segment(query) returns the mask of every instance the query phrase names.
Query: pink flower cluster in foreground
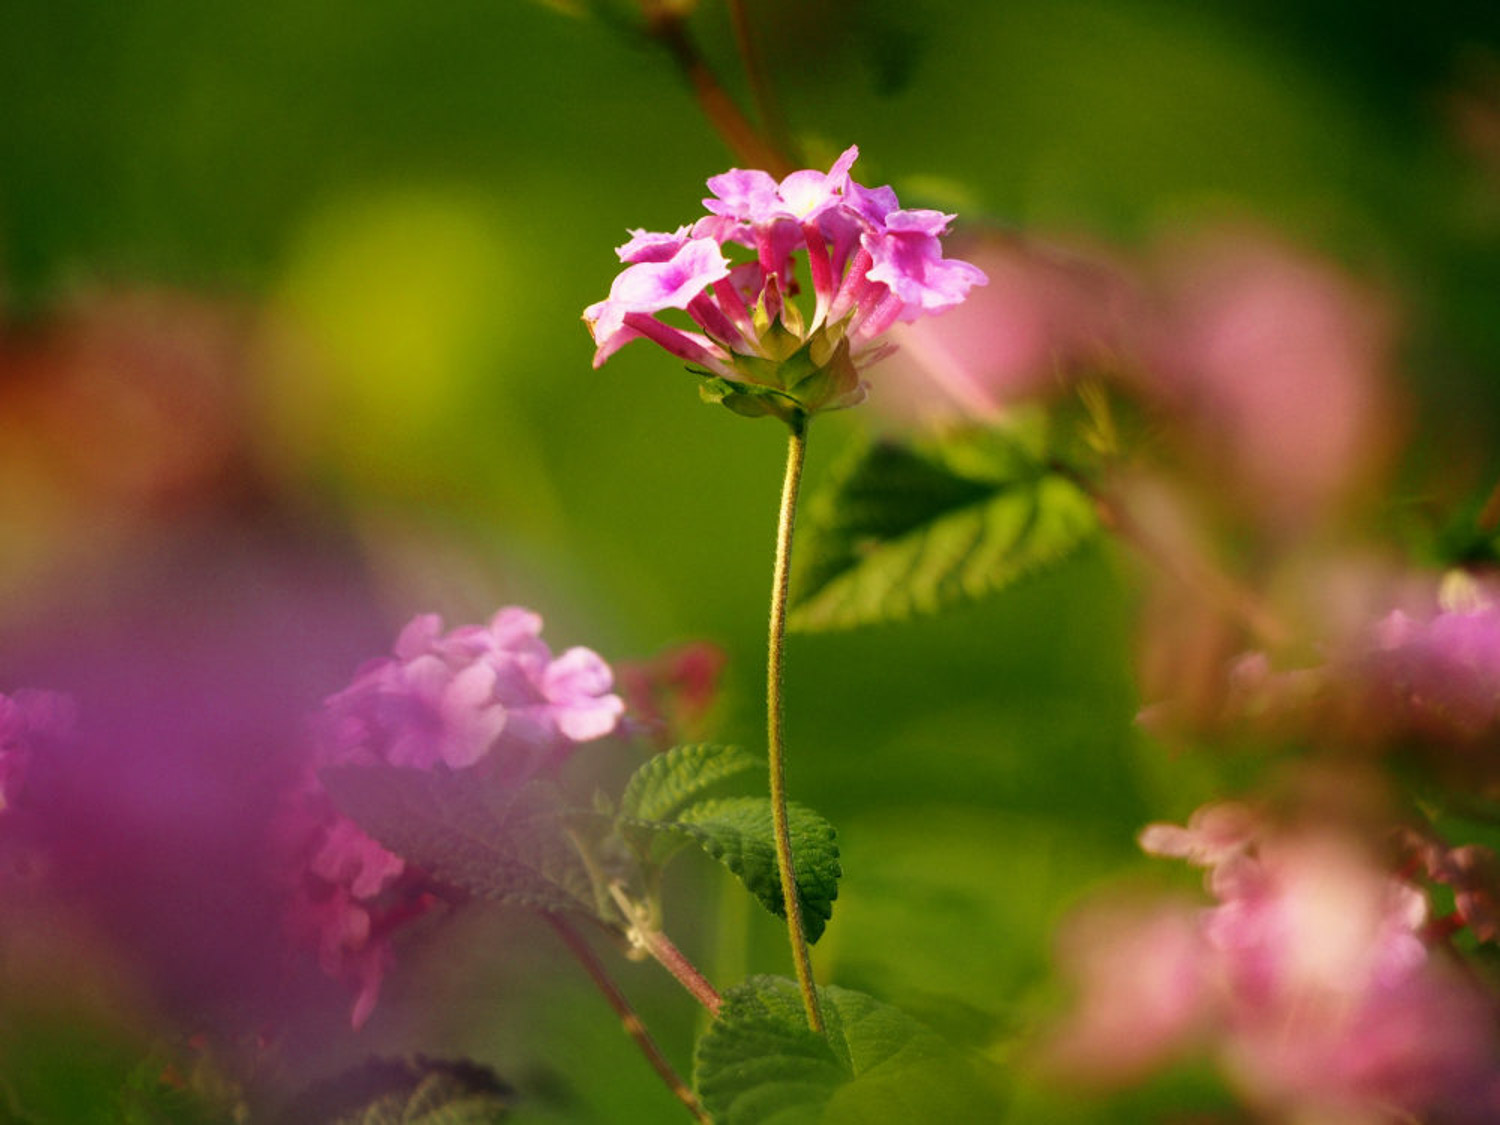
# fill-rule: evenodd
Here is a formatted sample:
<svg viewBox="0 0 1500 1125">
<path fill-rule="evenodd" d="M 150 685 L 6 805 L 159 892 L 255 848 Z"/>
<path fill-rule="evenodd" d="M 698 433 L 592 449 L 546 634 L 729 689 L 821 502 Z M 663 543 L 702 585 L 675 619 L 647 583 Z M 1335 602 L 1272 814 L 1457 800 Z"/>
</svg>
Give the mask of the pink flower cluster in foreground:
<svg viewBox="0 0 1500 1125">
<path fill-rule="evenodd" d="M 624 708 L 608 665 L 590 649 L 575 646 L 555 657 L 541 637 L 542 618 L 528 610 L 507 606 L 483 626 L 464 626 L 445 632 L 437 615 L 417 616 L 400 634 L 392 654 L 364 665 L 350 686 L 325 700 L 316 766 L 386 764 L 426 770 L 442 767 L 479 771 L 499 784 L 517 785 L 560 764 L 578 744 L 602 737 L 615 729 Z M 393 961 L 389 936 L 397 926 L 437 904 L 419 876 L 336 809 L 310 767 L 284 810 L 279 832 L 293 879 L 290 928 L 296 942 L 317 949 L 321 969 L 357 989 L 352 1023 L 359 1027 L 373 1010 L 384 974 Z"/>
<path fill-rule="evenodd" d="M 903 209 L 891 187 L 865 188 L 848 175 L 859 150 L 851 145 L 827 171 L 797 170 L 779 182 L 764 171 L 735 169 L 708 180 L 707 215 L 669 234 L 638 230 L 617 252 L 626 267 L 615 279 L 608 298 L 585 309 L 584 317 L 596 342 L 595 367 L 632 339 L 647 337 L 700 372 L 727 383 L 726 404 L 746 414 L 782 413 L 790 407 L 807 412 L 853 405 L 865 396 L 858 372 L 890 351 L 878 338 L 894 324 L 945 311 L 963 301 L 971 287 L 986 283 L 985 275 L 970 263 L 942 257 L 941 239 L 954 216 L 930 210 Z M 811 286 L 814 304 L 808 316 L 790 299 L 802 290 L 799 261 Z M 683 310 L 698 330 L 675 326 L 659 316 L 668 310 Z"/>
<path fill-rule="evenodd" d="M 1183 858 L 1207 870 L 1207 886 L 1218 904 L 1204 911 L 1177 904 L 1137 905 L 1082 920 L 1063 953 L 1081 987 L 1080 1004 L 1058 1045 L 1058 1059 L 1068 1070 L 1125 1081 L 1189 1049 L 1207 1049 L 1245 1099 L 1275 1120 L 1330 1121 L 1361 1125 L 1410 1120 L 1491 1121 L 1500 1113 L 1500 1080 L 1487 1005 L 1453 975 L 1426 940 L 1427 904 L 1420 889 L 1386 872 L 1356 839 L 1330 827 L 1277 829 L 1244 806 L 1229 804 L 1201 808 L 1186 826 L 1152 825 L 1141 834 L 1142 847 L 1153 854 Z"/>
<path fill-rule="evenodd" d="M 467 768 L 487 759 L 487 766 L 511 781 L 522 781 L 546 765 L 555 764 L 577 744 L 612 732 L 625 706 L 612 691 L 613 677 L 609 666 L 589 648 L 573 647 L 555 658 L 541 637 L 542 619 L 530 610 L 509 606 L 499 611 L 486 626 L 464 626 L 445 633 L 437 615 L 416 616 L 401 633 L 391 656 L 372 661 L 359 671 L 351 685 L 325 702 L 324 764 L 375 762 L 426 769 L 442 763 L 451 768 Z"/>
<path fill-rule="evenodd" d="M 1373 650 L 1364 662 L 1363 675 L 1397 713 L 1403 727 L 1432 735 L 1467 738 L 1494 733 L 1500 720 L 1500 607 L 1474 591 L 1467 604 L 1443 609 L 1425 621 L 1398 610 L 1385 617 L 1375 629 Z"/>
<path fill-rule="evenodd" d="M 23 689 L 8 696 L 0 693 L 0 815 L 13 806 L 19 799 L 35 748 L 39 742 L 64 739 L 71 734 L 74 723 L 74 705 L 69 697 L 53 692 Z"/>
</svg>

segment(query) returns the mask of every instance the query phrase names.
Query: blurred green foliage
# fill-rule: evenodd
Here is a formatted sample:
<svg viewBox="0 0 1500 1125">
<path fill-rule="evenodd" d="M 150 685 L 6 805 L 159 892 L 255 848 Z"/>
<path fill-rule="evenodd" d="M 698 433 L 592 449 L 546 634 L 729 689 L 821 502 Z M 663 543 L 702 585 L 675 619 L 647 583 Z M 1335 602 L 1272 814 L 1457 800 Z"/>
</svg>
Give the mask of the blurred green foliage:
<svg viewBox="0 0 1500 1125">
<path fill-rule="evenodd" d="M 627 228 L 671 229 L 695 214 L 704 178 L 732 164 L 663 53 L 619 28 L 516 0 L 440 3 L 9 0 L 0 50 L 0 289 L 14 318 L 37 317 L 68 294 L 106 284 L 176 286 L 254 306 L 299 342 L 283 354 L 278 328 L 255 367 L 253 441 L 283 487 L 400 563 L 411 604 L 392 604 L 392 624 L 426 607 L 475 620 L 505 600 L 537 606 L 557 644 L 585 643 L 618 660 L 702 635 L 730 652 L 729 711 L 720 739 L 760 750 L 762 643 L 782 433 L 700 405 L 692 377 L 642 345 L 594 373 L 580 310 L 606 293 Z M 864 181 L 1003 225 L 1133 245 L 1209 219 L 1253 218 L 1383 279 L 1408 308 L 1410 377 L 1426 403 L 1499 405 L 1500 186 L 1454 132 L 1453 99 L 1500 74 L 1500 7 L 1484 4 L 1192 3 L 1187 0 L 830 0 L 749 5 L 785 114 L 813 164 L 857 141 Z M 1147 819 L 1191 808 L 1133 725 L 1128 570 L 1103 547 L 970 610 L 847 634 L 794 637 L 789 646 L 790 791 L 839 826 L 846 874 L 819 962 L 827 978 L 877 994 L 996 1054 L 1044 1008 L 1049 934 L 1061 911 L 1093 882 L 1134 864 L 1133 832 Z M 660 1122 L 676 1111 L 572 967 L 533 949 L 524 926 L 513 953 L 452 948 L 428 935 L 390 995 L 427 1013 L 374 1032 L 410 1048 L 471 1050 L 522 1092 L 516 1121 Z M 707 862 L 677 874 L 679 896 L 705 908 L 668 919 L 713 974 L 718 875 Z M 691 1027 L 673 983 L 631 965 L 625 982 L 684 1069 Z M 814 488 L 854 433 L 892 425 L 865 407 L 813 427 L 809 481 Z M 733 44 L 720 4 L 703 0 L 694 25 L 734 89 Z M 770 919 L 751 918 L 746 970 L 786 972 L 783 938 Z M 70 1096 L 87 1101 L 100 1069 L 81 1056 Z M 39 1068 L 51 1041 L 33 1040 L 5 1065 Z M 1017 1103 L 1026 1120 L 1053 1120 L 1041 1094 Z"/>
</svg>

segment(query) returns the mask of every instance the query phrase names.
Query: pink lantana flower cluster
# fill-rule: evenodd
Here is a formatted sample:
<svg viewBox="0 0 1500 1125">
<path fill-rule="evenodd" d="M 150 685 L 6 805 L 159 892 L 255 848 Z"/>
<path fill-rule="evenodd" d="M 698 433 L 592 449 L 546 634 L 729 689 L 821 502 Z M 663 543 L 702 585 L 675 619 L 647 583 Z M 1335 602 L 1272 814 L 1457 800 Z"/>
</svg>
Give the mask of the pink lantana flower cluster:
<svg viewBox="0 0 1500 1125">
<path fill-rule="evenodd" d="M 1398 1120 L 1491 1121 L 1500 1113 L 1500 1081 L 1489 1010 L 1435 955 L 1427 942 L 1428 904 L 1419 888 L 1387 872 L 1355 838 L 1332 828 L 1276 828 L 1246 807 L 1228 804 L 1201 808 L 1184 827 L 1159 823 L 1142 831 L 1141 844 L 1151 854 L 1181 858 L 1207 869 L 1206 885 L 1218 904 L 1204 911 L 1173 905 L 1112 915 L 1109 933 L 1096 923 L 1071 966 L 1084 994 L 1078 1012 L 1059 1045 L 1062 1062 L 1103 1078 L 1126 1079 L 1191 1048 L 1207 1047 L 1244 1098 L 1274 1119 L 1379 1124 Z"/>
<path fill-rule="evenodd" d="M 362 1027 L 374 1010 L 384 976 L 395 962 L 390 937 L 402 922 L 427 912 L 437 901 L 400 857 L 386 850 L 338 810 L 310 767 L 285 797 L 274 828 L 275 845 L 287 899 L 285 930 L 293 946 L 314 951 L 321 971 L 351 988 L 356 995 L 350 1020 L 355 1028 Z"/>
<path fill-rule="evenodd" d="M 315 766 L 385 765 L 427 770 L 440 768 L 474 770 L 498 785 L 516 786 L 561 764 L 577 745 L 613 732 L 624 710 L 608 665 L 590 649 L 575 646 L 555 657 L 541 637 L 542 618 L 528 610 L 507 606 L 483 626 L 464 626 L 446 632 L 438 615 L 416 616 L 401 633 L 391 655 L 367 663 L 347 688 L 327 698 L 321 718 Z M 439 901 L 420 875 L 337 810 L 311 766 L 287 802 L 278 831 L 291 886 L 289 928 L 296 943 L 316 949 L 322 970 L 357 990 L 352 1022 L 359 1027 L 374 1009 L 383 976 L 394 961 L 390 936 L 402 923 L 431 909 Z"/>
<path fill-rule="evenodd" d="M 851 145 L 826 172 L 802 169 L 778 181 L 764 171 L 735 169 L 708 180 L 707 215 L 669 234 L 637 230 L 616 252 L 627 267 L 616 277 L 608 298 L 585 309 L 584 317 L 596 343 L 596 368 L 632 339 L 648 337 L 704 377 L 704 396 L 747 416 L 774 415 L 793 422 L 816 411 L 855 405 L 866 395 L 859 373 L 892 350 L 880 337 L 893 325 L 952 309 L 987 278 L 971 263 L 943 257 L 941 240 L 954 216 L 931 210 L 903 209 L 891 187 L 865 188 L 848 175 L 859 151 Z M 792 299 L 802 292 L 803 276 L 811 283 L 812 308 L 805 311 Z M 666 310 L 683 310 L 696 331 L 662 319 Z"/>
<path fill-rule="evenodd" d="M 1401 725 L 1416 732 L 1451 739 L 1470 739 L 1495 733 L 1500 724 L 1500 606 L 1474 589 L 1466 604 L 1450 604 L 1426 621 L 1396 610 L 1381 621 L 1374 631 L 1374 650 L 1365 662 L 1364 675 L 1395 711 Z"/>
<path fill-rule="evenodd" d="M 75 707 L 70 697 L 55 692 L 23 689 L 10 695 L 0 694 L 0 815 L 16 804 L 24 787 L 33 754 L 38 743 L 65 739 L 72 733 L 75 717 Z"/>
<path fill-rule="evenodd" d="M 611 668 L 592 650 L 574 646 L 555 658 L 541 637 L 542 619 L 530 610 L 510 606 L 499 611 L 486 626 L 463 626 L 445 633 L 438 615 L 416 616 L 400 634 L 391 656 L 372 661 L 359 671 L 352 685 L 325 701 L 324 764 L 379 762 L 428 770 L 440 763 L 454 769 L 483 765 L 510 782 L 524 781 L 540 769 L 559 763 L 576 745 L 612 732 L 625 708 L 614 692 Z"/>
</svg>

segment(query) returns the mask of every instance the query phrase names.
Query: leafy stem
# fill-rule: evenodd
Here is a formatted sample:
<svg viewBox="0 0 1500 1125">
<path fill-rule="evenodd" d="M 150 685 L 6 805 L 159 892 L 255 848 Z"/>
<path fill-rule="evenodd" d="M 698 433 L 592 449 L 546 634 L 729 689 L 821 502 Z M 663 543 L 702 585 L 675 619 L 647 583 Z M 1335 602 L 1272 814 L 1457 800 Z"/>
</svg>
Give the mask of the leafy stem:
<svg viewBox="0 0 1500 1125">
<path fill-rule="evenodd" d="M 770 612 L 767 679 L 768 747 L 771 804 L 777 864 L 796 975 L 810 1028 L 822 1034 L 824 1025 L 819 999 L 812 975 L 809 947 L 804 929 L 794 869 L 785 781 L 784 712 L 784 655 L 791 554 L 796 511 L 806 448 L 807 416 L 799 414 L 791 418 L 788 454 L 779 513 Z"/>
<path fill-rule="evenodd" d="M 682 1102 L 695 1119 L 705 1125 L 712 1125 L 712 1119 L 687 1085 L 665 1057 L 644 1024 L 585 939 L 557 913 L 547 913 L 543 915 L 557 933 L 564 944 L 579 962 L 619 1018 L 625 1031 L 635 1042 L 652 1067 L 678 1100 Z"/>
</svg>

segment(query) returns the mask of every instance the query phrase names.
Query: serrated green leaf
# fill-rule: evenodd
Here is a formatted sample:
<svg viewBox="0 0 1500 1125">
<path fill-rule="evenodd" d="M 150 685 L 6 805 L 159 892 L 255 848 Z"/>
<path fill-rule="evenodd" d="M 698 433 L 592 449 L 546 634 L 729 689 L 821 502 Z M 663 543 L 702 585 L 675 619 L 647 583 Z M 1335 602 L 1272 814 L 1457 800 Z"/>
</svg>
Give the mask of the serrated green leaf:
<svg viewBox="0 0 1500 1125">
<path fill-rule="evenodd" d="M 485 899 L 549 911 L 574 911 L 596 916 L 592 883 L 577 852 L 563 830 L 563 813 L 550 789 L 535 783 L 518 791 L 491 789 L 481 777 L 438 769 L 429 771 L 383 766 L 345 766 L 323 770 L 319 775 L 341 810 L 383 846 L 440 881 L 449 883 Z"/>
<path fill-rule="evenodd" d="M 764 762 L 738 747 L 707 744 L 692 744 L 672 748 L 654 756 L 637 769 L 627 784 L 621 802 L 621 812 L 629 817 L 657 821 L 668 820 L 714 785 L 730 777 L 763 767 Z"/>
<path fill-rule="evenodd" d="M 301 1097 L 285 1117 L 289 1125 L 489 1125 L 506 1119 L 512 1090 L 490 1070 L 472 1062 L 430 1060 L 420 1057 L 409 1060 L 374 1059 L 317 1087 Z"/>
<path fill-rule="evenodd" d="M 672 821 L 634 822 L 634 828 L 690 840 L 729 869 L 766 908 L 778 916 L 786 917 L 776 860 L 771 807 L 768 797 L 738 797 L 703 801 L 686 807 Z M 792 803 L 788 812 L 798 896 L 802 911 L 803 930 L 810 943 L 822 936 L 836 899 L 841 871 L 835 830 L 829 822 L 813 811 Z"/>
<path fill-rule="evenodd" d="M 1048 463 L 1044 430 L 1017 428 L 1007 431 L 968 431 L 922 447 L 880 442 L 865 448 L 812 504 L 799 543 L 788 626 L 799 631 L 821 631 L 902 619 L 984 596 L 1070 554 L 1098 528 L 1092 500 L 1074 480 Z"/>
<path fill-rule="evenodd" d="M 725 993 L 722 1012 L 699 1040 L 695 1053 L 695 1083 L 704 1105 L 718 1125 L 858 1125 L 873 1121 L 898 1121 L 910 1124 L 998 1120 L 1001 1108 L 995 1080 L 983 1064 L 956 1049 L 911 1017 L 862 993 L 835 987 L 819 988 L 827 1036 L 809 1030 L 796 983 L 785 978 L 755 977 Z"/>
</svg>

